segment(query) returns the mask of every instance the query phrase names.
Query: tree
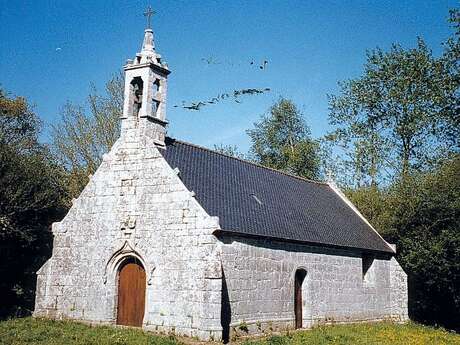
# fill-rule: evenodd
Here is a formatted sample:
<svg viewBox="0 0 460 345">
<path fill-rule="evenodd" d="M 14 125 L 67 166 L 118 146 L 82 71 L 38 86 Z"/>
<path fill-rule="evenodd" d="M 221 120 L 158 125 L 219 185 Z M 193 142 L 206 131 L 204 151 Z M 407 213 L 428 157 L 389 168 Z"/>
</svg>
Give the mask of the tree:
<svg viewBox="0 0 460 345">
<path fill-rule="evenodd" d="M 451 86 L 454 92 L 450 93 L 444 109 L 444 115 L 447 120 L 451 122 L 450 131 L 449 135 L 452 142 L 458 147 L 460 138 L 460 9 L 451 9 L 450 12 L 449 22 L 454 30 L 453 36 L 449 38 L 445 44 L 445 50 L 442 58 L 450 75 L 453 77 L 448 80 L 453 84 Z"/>
<path fill-rule="evenodd" d="M 460 136 L 460 101 L 459 97 L 460 75 L 460 11 L 453 9 L 450 13 L 450 21 L 454 29 L 454 34 L 444 45 L 444 53 L 438 58 L 434 57 L 420 38 L 416 48 L 405 50 L 395 44 L 388 53 L 378 49 L 369 53 L 364 73 L 361 77 L 340 84 L 340 96 L 330 96 L 330 122 L 337 128 L 326 138 L 348 154 L 347 164 L 354 176 L 346 191 L 349 198 L 387 240 L 397 245 L 397 259 L 408 275 L 409 287 L 409 316 L 414 320 L 460 330 L 460 186 L 458 174 L 460 170 L 459 142 Z M 390 178 L 385 183 L 381 183 L 385 176 Z"/>
<path fill-rule="evenodd" d="M 119 136 L 120 130 L 120 119 L 123 109 L 123 99 L 124 81 L 122 73 L 117 73 L 106 84 L 105 95 L 100 95 L 93 86 L 85 105 L 76 105 L 69 102 L 62 108 L 61 122 L 52 126 L 52 147 L 56 156 L 67 171 L 66 182 L 68 189 L 69 200 L 78 196 L 88 181 L 88 175 L 93 174 L 102 161 L 102 154 L 108 152 Z"/>
<path fill-rule="evenodd" d="M 237 146 L 227 145 L 222 145 L 224 144 L 216 145 L 215 143 L 214 147 L 214 151 L 233 157 L 241 159 L 245 159 L 245 154 L 241 152 L 240 151 Z"/>
<path fill-rule="evenodd" d="M 409 287 L 409 314 L 411 319 L 430 324 L 437 324 L 452 329 L 460 330 L 460 181 L 459 177 L 460 165 L 460 155 L 454 154 L 429 172 L 414 172 L 403 181 L 398 179 L 385 188 L 364 187 L 347 191 L 348 197 L 389 242 L 397 244 L 397 259 L 408 275 Z"/>
<path fill-rule="evenodd" d="M 366 176 L 357 175 L 355 180 L 359 185 L 362 180 L 375 185 L 378 179 L 385 175 L 391 177 L 408 175 L 412 169 L 419 169 L 437 159 L 451 149 L 455 137 L 451 135 L 456 129 L 454 123 L 445 110 L 447 105 L 457 96 L 452 72 L 443 58 L 435 59 L 423 40 L 419 38 L 416 48 L 406 50 L 395 43 L 387 53 L 379 48 L 368 52 L 363 75 L 359 78 L 340 83 L 340 96 L 329 96 L 330 123 L 337 128 L 327 137 L 346 150 L 355 165 L 355 170 Z"/>
<path fill-rule="evenodd" d="M 287 99 L 281 98 L 271 107 L 268 114 L 262 116 L 259 122 L 254 123 L 254 128 L 247 131 L 252 143 L 250 151 L 251 158 L 258 163 L 275 169 L 279 169 L 305 178 L 316 179 L 319 177 L 319 144 L 315 141 L 311 139 L 309 128 L 303 119 L 301 113 L 292 101 Z"/>
<path fill-rule="evenodd" d="M 15 147 L 19 151 L 23 152 L 36 147 L 37 141 L 37 129 L 41 123 L 39 119 L 30 108 L 25 99 L 22 97 L 11 98 L 3 89 L 0 89 L 0 143 L 4 144 L 8 144 Z"/>
<path fill-rule="evenodd" d="M 35 288 L 35 273 L 51 253 L 52 236 L 50 230 L 51 223 L 59 219 L 65 210 L 62 202 L 63 189 L 60 183 L 62 171 L 53 161 L 48 149 L 37 141 L 40 128 L 40 121 L 27 103 L 25 99 L 20 97 L 14 98 L 9 97 L 6 92 L 0 89 L 0 277 L 0 293 L 3 302 L 0 311 L 0 317 L 15 315 L 17 316 L 29 313 L 33 308 Z"/>
</svg>

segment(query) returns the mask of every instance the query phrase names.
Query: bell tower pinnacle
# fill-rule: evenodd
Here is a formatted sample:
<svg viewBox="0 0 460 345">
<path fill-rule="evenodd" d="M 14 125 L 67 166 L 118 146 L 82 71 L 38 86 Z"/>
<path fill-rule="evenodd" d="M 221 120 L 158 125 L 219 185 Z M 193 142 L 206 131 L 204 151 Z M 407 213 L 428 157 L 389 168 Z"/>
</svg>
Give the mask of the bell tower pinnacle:
<svg viewBox="0 0 460 345">
<path fill-rule="evenodd" d="M 151 139 L 156 145 L 164 145 L 164 140 L 166 133 L 166 108 L 167 78 L 170 72 L 166 63 L 161 61 L 161 55 L 156 52 L 154 42 L 153 31 L 150 24 L 151 16 L 155 13 L 149 6 L 147 10 L 144 14 L 148 19 L 148 24 L 145 30 L 141 52 L 136 54 L 134 60 L 128 60 L 124 67 L 125 75 L 124 105 L 122 118 L 121 129 L 122 135 L 128 132 L 137 131 L 148 139 Z"/>
</svg>

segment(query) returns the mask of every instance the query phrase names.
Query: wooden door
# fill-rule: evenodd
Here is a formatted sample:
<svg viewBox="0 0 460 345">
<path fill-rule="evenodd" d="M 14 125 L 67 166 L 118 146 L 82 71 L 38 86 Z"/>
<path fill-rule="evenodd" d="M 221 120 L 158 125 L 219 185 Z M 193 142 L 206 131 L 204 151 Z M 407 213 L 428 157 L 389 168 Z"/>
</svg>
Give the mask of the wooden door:
<svg viewBox="0 0 460 345">
<path fill-rule="evenodd" d="M 306 271 L 301 269 L 300 269 L 296 271 L 295 275 L 294 298 L 295 320 L 295 328 L 297 329 L 302 328 L 302 286 L 304 279 L 306 275 Z"/>
<path fill-rule="evenodd" d="M 143 320 L 145 308 L 145 298 L 146 276 L 145 271 L 141 265 L 134 261 L 129 261 L 121 267 L 119 272 L 118 299 L 117 324 L 141 327 Z"/>
</svg>

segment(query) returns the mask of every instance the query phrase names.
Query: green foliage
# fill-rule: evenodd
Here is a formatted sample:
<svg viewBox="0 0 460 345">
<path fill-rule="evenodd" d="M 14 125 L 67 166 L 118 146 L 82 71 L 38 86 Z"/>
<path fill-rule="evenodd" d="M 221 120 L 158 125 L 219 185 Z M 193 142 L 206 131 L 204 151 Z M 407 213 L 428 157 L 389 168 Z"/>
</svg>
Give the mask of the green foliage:
<svg viewBox="0 0 460 345">
<path fill-rule="evenodd" d="M 25 100 L 21 98 L 8 98 L 2 90 L 0 96 L 0 262 L 0 293 L 3 302 L 0 311 L 0 318 L 9 315 L 20 315 L 27 314 L 33 307 L 35 287 L 35 272 L 44 262 L 49 255 L 52 239 L 49 227 L 52 222 L 60 218 L 63 212 L 62 203 L 63 190 L 60 183 L 61 170 L 53 161 L 46 147 L 37 142 L 40 121 L 30 109 Z"/>
<path fill-rule="evenodd" d="M 344 190 L 345 193 L 352 202 L 379 232 L 382 236 L 386 237 L 391 230 L 387 228 L 389 222 L 387 217 L 391 217 L 391 213 L 393 210 L 388 208 L 387 201 L 387 195 L 386 190 L 377 188 L 376 186 L 365 187 L 367 186 L 359 188 L 349 188 Z"/>
<path fill-rule="evenodd" d="M 460 156 L 456 155 L 431 172 L 421 172 L 413 174 L 383 190 L 372 188 L 363 188 L 347 192 L 352 201 L 389 241 L 397 244 L 398 252 L 397 258 L 409 277 L 409 306 L 410 318 L 430 324 L 440 324 L 445 327 L 459 329 L 460 321 L 460 162 Z"/>
<path fill-rule="evenodd" d="M 417 47 L 406 50 L 395 43 L 388 52 L 378 48 L 369 52 L 362 77 L 340 83 L 340 96 L 329 96 L 330 114 L 330 123 L 337 128 L 328 135 L 328 139 L 347 152 L 353 171 L 352 180 L 358 185 L 375 185 L 379 179 L 386 177 L 406 176 L 413 170 L 418 170 L 436 160 L 439 156 L 444 157 L 446 151 L 454 150 L 458 152 L 458 126 L 456 126 L 455 114 L 446 110 L 455 98 L 458 102 L 458 83 L 454 72 L 444 58 L 435 59 L 423 40 L 419 38 Z"/>
<path fill-rule="evenodd" d="M 290 342 L 292 338 L 292 337 L 287 336 L 275 335 L 276 336 L 272 336 L 267 339 L 267 345 L 288 345 Z"/>
<path fill-rule="evenodd" d="M 214 151 L 230 156 L 241 159 L 245 159 L 245 154 L 239 151 L 238 147 L 237 146 L 225 145 L 221 144 L 219 145 L 214 145 Z"/>
<path fill-rule="evenodd" d="M 324 326 L 315 327 L 311 330 L 303 331 L 298 331 L 289 336 L 284 335 L 278 336 L 273 336 L 260 340 L 249 340 L 243 343 L 245 345 L 291 345 L 311 344 L 318 345 L 394 345 L 417 344 L 457 344 L 460 340 L 460 336 L 440 329 L 436 329 L 411 323 L 402 325 L 385 322 L 378 323 Z"/>
<path fill-rule="evenodd" d="M 417 47 L 407 50 L 395 44 L 388 52 L 378 49 L 369 52 L 363 75 L 359 78 L 341 83 L 340 96 L 330 96 L 330 123 L 337 127 L 326 139 L 349 156 L 335 171 L 345 173 L 341 179 L 346 186 L 346 193 L 356 206 L 387 240 L 397 244 L 398 250 L 397 258 L 409 277 L 409 311 L 411 318 L 431 324 L 440 324 L 446 327 L 459 329 L 460 321 L 460 163 L 459 153 L 460 119 L 460 11 L 454 8 L 450 13 L 450 20 L 454 33 L 444 45 L 444 53 L 438 58 L 434 57 L 422 39 L 418 40 Z"/>
<path fill-rule="evenodd" d="M 251 153 L 253 160 L 262 165 L 281 170 L 303 177 L 313 179 L 317 179 L 319 175 L 319 144 L 311 139 L 309 129 L 302 117 L 301 113 L 292 101 L 282 98 L 271 107 L 268 114 L 261 117 L 260 121 L 254 124 L 254 129 L 246 131 L 252 140 Z"/>
<path fill-rule="evenodd" d="M 68 190 L 69 200 L 78 196 L 88 181 L 88 176 L 94 173 L 101 161 L 104 153 L 108 152 L 118 138 L 120 130 L 120 119 L 123 109 L 123 101 L 124 79 L 121 73 L 115 75 L 107 82 L 105 95 L 100 95 L 93 86 L 86 105 L 77 105 L 70 103 L 64 105 L 61 116 L 61 122 L 52 126 L 52 147 L 56 156 L 67 172 L 65 179 L 65 184 Z"/>
<path fill-rule="evenodd" d="M 389 227 L 394 232 L 393 239 L 400 249 L 398 257 L 401 264 L 409 274 L 410 298 L 410 311 L 414 319 L 433 324 L 438 323 L 446 327 L 460 329 L 460 157 L 459 155 L 432 173 L 416 174 L 402 185 L 395 186 L 390 197 L 390 204 L 394 209 Z"/>
<path fill-rule="evenodd" d="M 244 321 L 240 322 L 240 323 L 238 327 L 238 329 L 246 333 L 250 332 L 249 331 L 247 323 Z"/>
<path fill-rule="evenodd" d="M 11 98 L 4 90 L 0 88 L 0 143 L 14 146 L 17 150 L 22 151 L 29 149 L 33 149 L 37 143 L 37 139 L 38 129 L 41 123 L 39 119 L 31 109 L 23 97 L 19 97 Z"/>
<path fill-rule="evenodd" d="M 453 142 L 457 141 L 457 146 L 460 135 L 460 9 L 451 9 L 450 14 L 449 21 L 454 32 L 453 36 L 449 38 L 445 44 L 445 51 L 442 58 L 449 72 L 453 77 L 449 80 L 452 84 L 452 87 L 455 91 L 450 97 L 447 104 L 444 109 L 445 115 L 444 117 L 451 121 L 450 128 L 454 129 L 449 134 Z"/>
</svg>

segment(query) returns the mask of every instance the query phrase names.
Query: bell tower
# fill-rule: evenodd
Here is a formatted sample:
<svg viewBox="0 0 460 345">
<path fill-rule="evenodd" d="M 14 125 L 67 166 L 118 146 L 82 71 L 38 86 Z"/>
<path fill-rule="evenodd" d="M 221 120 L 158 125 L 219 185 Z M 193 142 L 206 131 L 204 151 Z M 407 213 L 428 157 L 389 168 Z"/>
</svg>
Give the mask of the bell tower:
<svg viewBox="0 0 460 345">
<path fill-rule="evenodd" d="M 148 17 L 148 25 L 145 31 L 141 52 L 136 54 L 134 60 L 128 60 L 124 67 L 125 75 L 124 105 L 121 126 L 121 131 L 122 135 L 136 130 L 140 135 L 152 140 L 157 145 L 164 146 L 164 142 L 166 133 L 166 110 L 167 78 L 170 72 L 166 63 L 161 61 L 161 55 L 156 52 L 155 47 L 153 33 L 150 24 L 150 19 L 153 12 L 150 6 L 144 14 Z"/>
</svg>

